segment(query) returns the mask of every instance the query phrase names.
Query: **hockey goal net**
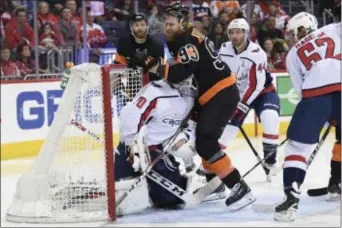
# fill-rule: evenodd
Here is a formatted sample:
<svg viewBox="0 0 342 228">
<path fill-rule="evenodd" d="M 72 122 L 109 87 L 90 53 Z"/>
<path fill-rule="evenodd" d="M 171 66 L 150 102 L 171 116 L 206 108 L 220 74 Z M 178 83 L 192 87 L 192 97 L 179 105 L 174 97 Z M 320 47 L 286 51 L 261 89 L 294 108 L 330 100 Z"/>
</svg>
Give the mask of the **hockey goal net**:
<svg viewBox="0 0 342 228">
<path fill-rule="evenodd" d="M 115 180 L 113 154 L 114 148 L 118 142 L 118 116 L 122 107 L 133 98 L 143 85 L 143 77 L 140 71 L 130 69 L 120 65 L 107 65 L 102 67 L 96 64 L 88 63 L 75 66 L 71 68 L 71 75 L 67 86 L 64 91 L 57 111 L 50 129 L 38 156 L 27 172 L 19 179 L 14 199 L 7 212 L 6 216 L 7 220 L 17 222 L 47 223 L 64 222 L 80 222 L 102 220 L 116 220 L 115 201 Z"/>
</svg>

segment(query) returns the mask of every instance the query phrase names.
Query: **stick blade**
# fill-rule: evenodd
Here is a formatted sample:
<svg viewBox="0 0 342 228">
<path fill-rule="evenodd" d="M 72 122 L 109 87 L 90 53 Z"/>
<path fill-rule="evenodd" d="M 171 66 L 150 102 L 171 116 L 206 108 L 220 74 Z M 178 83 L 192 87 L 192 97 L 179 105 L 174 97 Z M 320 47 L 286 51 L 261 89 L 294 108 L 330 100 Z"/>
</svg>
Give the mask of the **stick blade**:
<svg viewBox="0 0 342 228">
<path fill-rule="evenodd" d="M 192 206 L 197 205 L 203 200 L 210 194 L 218 188 L 222 182 L 221 182 L 220 178 L 216 176 L 216 177 L 212 179 L 212 180 L 202 187 L 196 192 L 193 195 L 190 201 L 188 202 L 187 202 L 189 206 Z"/>
<path fill-rule="evenodd" d="M 307 192 L 308 195 L 312 197 L 322 196 L 328 194 L 327 187 L 321 187 L 323 188 L 309 189 Z"/>
</svg>

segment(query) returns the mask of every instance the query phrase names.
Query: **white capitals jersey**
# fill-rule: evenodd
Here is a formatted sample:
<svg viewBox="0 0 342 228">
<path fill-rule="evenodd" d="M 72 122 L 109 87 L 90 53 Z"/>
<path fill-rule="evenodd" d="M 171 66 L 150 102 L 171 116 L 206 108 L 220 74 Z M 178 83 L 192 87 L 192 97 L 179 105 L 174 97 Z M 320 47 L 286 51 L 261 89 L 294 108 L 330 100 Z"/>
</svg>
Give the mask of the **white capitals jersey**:
<svg viewBox="0 0 342 228">
<path fill-rule="evenodd" d="M 143 125 L 146 124 L 146 134 L 145 138 L 147 146 L 157 145 L 162 143 L 174 135 L 182 121 L 188 114 L 194 105 L 194 98 L 190 97 L 183 97 L 177 89 L 172 88 L 169 84 L 162 80 L 158 80 L 150 83 L 143 87 L 130 103 L 126 104 L 121 111 L 120 116 L 120 140 L 124 142 L 129 146 L 135 138 L 135 136 L 140 130 Z"/>
<path fill-rule="evenodd" d="M 266 71 L 267 63 L 267 55 L 258 44 L 249 41 L 247 48 L 239 54 L 236 53 L 232 43 L 228 42 L 223 43 L 220 49 L 219 54 L 221 58 L 230 68 L 232 72 L 236 74 L 237 80 L 237 84 L 239 89 L 241 101 L 246 104 L 249 105 L 258 97 L 261 92 L 275 89 L 272 83 L 272 78 L 270 74 Z"/>
<path fill-rule="evenodd" d="M 292 47 L 287 56 L 286 61 L 287 69 L 292 80 L 293 86 L 298 96 L 304 98 L 317 96 L 341 90 L 341 45 L 341 23 L 331 24 L 323 27 L 311 33 L 299 41 Z"/>
</svg>

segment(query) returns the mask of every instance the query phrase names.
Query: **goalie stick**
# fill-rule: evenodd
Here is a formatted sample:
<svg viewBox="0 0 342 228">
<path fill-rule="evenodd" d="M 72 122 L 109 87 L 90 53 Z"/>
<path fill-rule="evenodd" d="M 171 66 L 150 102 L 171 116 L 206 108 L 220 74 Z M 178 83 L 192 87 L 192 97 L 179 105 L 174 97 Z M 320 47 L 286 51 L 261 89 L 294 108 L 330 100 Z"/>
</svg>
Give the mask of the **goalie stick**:
<svg viewBox="0 0 342 228">
<path fill-rule="evenodd" d="M 148 168 L 144 173 L 146 177 L 147 177 L 171 193 L 175 195 L 181 199 L 185 202 L 187 206 L 194 206 L 198 204 L 206 197 L 216 189 L 215 186 L 220 184 L 221 182 L 220 180 L 211 182 L 211 185 L 208 185 L 209 183 L 194 194 L 190 194 L 187 190 L 185 190 L 159 174 L 150 168 L 151 164 L 155 165 L 166 153 L 167 148 L 165 147 L 163 151 L 152 162 Z M 89 199 L 89 194 L 95 194 L 102 195 L 105 193 L 101 191 L 97 192 L 91 191 L 93 192 L 84 192 L 84 194 L 79 195 L 67 202 L 65 208 L 69 207 L 74 202 L 80 199 Z M 99 141 L 104 142 L 98 135 L 93 132 L 89 130 L 81 124 L 71 119 L 71 124 L 72 124 L 82 131 L 85 132 Z M 138 180 L 124 193 L 117 202 L 116 207 L 127 197 L 130 193 L 142 180 L 141 175 Z M 172 143 L 170 139 L 168 145 Z M 175 137 L 177 133 L 175 133 L 174 139 Z M 122 197 L 125 195 L 125 198 Z"/>
<path fill-rule="evenodd" d="M 328 122 L 327 128 L 318 143 L 308 160 L 307 163 L 307 170 L 323 144 L 329 133 L 331 129 L 332 125 L 329 123 Z M 252 209 L 254 212 L 265 213 L 271 213 L 275 212 L 274 207 L 275 209 L 275 205 L 265 204 L 254 204 L 252 205 Z"/>
</svg>

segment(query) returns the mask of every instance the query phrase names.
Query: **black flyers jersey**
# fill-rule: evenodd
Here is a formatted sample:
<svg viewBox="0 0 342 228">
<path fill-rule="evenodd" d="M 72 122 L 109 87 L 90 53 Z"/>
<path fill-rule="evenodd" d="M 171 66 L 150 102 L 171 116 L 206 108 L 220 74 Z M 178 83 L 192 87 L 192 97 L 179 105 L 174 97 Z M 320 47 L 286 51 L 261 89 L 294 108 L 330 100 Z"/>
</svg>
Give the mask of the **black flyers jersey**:
<svg viewBox="0 0 342 228">
<path fill-rule="evenodd" d="M 128 37 L 122 38 L 119 41 L 117 45 L 117 52 L 115 58 L 115 63 L 122 64 L 127 64 L 132 56 L 141 56 L 145 55 L 145 56 L 157 58 L 161 58 L 163 64 L 164 60 L 164 48 L 162 43 L 152 38 L 151 38 L 148 34 L 145 42 L 140 44 L 136 42 L 132 34 L 131 33 Z"/>
<path fill-rule="evenodd" d="M 170 52 L 176 60 L 176 63 L 171 65 L 166 65 L 165 76 L 166 80 L 172 83 L 178 83 L 193 75 L 197 83 L 198 89 L 198 98 L 199 104 L 203 105 L 216 95 L 220 91 L 225 88 L 235 84 L 236 80 L 235 76 L 231 76 L 231 71 L 227 65 L 220 58 L 212 43 L 206 36 L 195 29 L 179 36 L 173 41 L 167 43 Z"/>
<path fill-rule="evenodd" d="M 164 64 L 164 47 L 162 43 L 153 38 L 148 35 L 145 42 L 140 44 L 136 42 L 132 34 L 131 33 L 128 37 L 122 38 L 119 41 L 117 45 L 117 52 L 115 56 L 115 63 L 119 64 L 123 64 L 127 65 L 133 56 L 140 57 L 144 56 L 156 58 L 160 59 L 160 63 Z M 160 79 L 156 74 L 149 73 L 149 81 L 152 81 Z"/>
</svg>

